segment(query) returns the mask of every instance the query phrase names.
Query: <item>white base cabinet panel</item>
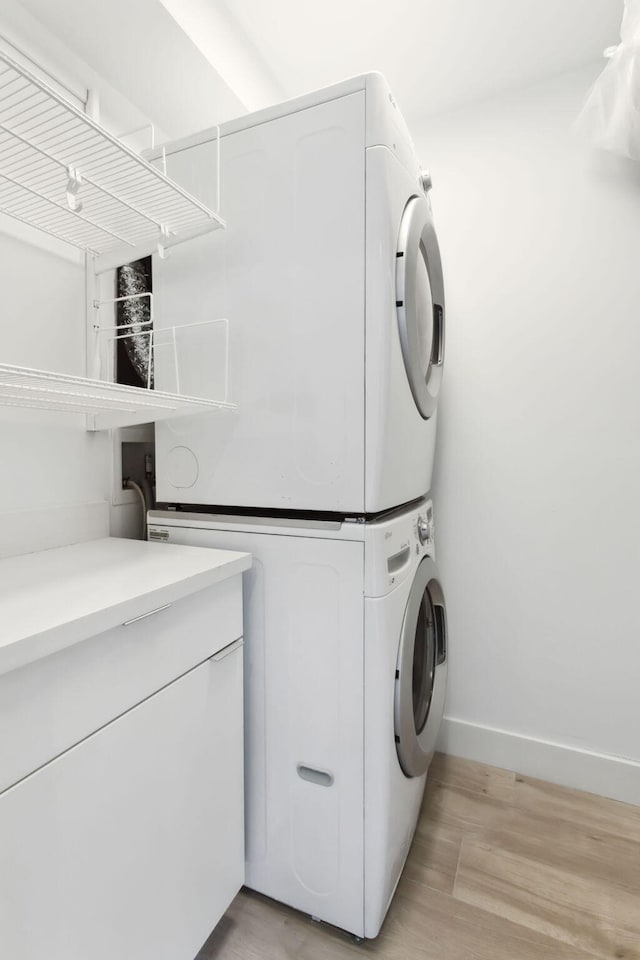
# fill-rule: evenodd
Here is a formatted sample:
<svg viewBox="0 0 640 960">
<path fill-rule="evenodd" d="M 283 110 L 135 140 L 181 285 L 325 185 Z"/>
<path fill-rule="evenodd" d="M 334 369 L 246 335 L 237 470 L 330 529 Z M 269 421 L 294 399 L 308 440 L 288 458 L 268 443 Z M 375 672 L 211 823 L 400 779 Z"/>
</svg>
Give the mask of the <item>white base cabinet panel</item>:
<svg viewBox="0 0 640 960">
<path fill-rule="evenodd" d="M 243 815 L 242 650 L 240 646 L 219 653 L 0 795 L 0 936 L 2 957 L 19 960 L 192 960 L 243 882 Z"/>
</svg>

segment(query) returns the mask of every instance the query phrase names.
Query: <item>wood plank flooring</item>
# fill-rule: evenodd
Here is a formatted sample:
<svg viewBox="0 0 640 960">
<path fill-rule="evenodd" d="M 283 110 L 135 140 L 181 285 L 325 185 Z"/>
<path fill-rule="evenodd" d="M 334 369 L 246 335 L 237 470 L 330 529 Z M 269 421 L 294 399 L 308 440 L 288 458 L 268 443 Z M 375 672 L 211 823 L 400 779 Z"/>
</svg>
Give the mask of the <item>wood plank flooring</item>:
<svg viewBox="0 0 640 960">
<path fill-rule="evenodd" d="M 640 808 L 542 782 L 515 773 L 437 754 L 433 761 L 415 840 L 396 894 L 379 938 L 356 946 L 345 933 L 313 922 L 308 917 L 247 890 L 240 893 L 196 960 L 366 960 L 367 956 L 381 960 L 594 960 L 640 960 Z"/>
</svg>

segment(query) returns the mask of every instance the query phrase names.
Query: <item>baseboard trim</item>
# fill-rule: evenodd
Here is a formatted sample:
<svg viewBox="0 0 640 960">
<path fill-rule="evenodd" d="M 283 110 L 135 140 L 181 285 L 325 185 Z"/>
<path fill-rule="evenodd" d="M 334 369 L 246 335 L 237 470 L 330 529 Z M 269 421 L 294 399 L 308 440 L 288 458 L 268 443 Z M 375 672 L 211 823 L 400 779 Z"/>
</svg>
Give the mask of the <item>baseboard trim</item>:
<svg viewBox="0 0 640 960">
<path fill-rule="evenodd" d="M 452 718 L 443 719 L 437 748 L 442 752 L 515 771 L 526 775 L 640 806 L 640 762 L 616 756 L 602 754 L 521 735 Z"/>
</svg>

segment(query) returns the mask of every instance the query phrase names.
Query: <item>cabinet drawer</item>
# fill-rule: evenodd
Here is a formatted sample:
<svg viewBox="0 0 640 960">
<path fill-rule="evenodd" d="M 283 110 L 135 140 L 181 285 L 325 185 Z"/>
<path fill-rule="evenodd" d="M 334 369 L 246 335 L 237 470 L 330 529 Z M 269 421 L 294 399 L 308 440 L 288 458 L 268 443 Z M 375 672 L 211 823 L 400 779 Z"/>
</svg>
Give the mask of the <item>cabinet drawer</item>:
<svg viewBox="0 0 640 960">
<path fill-rule="evenodd" d="M 236 576 L 189 596 L 150 614 L 81 642 L 0 677 L 0 792 L 18 781 L 194 667 L 242 635 L 242 577 Z"/>
<path fill-rule="evenodd" d="M 3 957 L 24 960 L 192 960 L 243 882 L 242 649 L 237 649 L 221 660 L 210 659 L 0 796 L 0 926 Z"/>
</svg>

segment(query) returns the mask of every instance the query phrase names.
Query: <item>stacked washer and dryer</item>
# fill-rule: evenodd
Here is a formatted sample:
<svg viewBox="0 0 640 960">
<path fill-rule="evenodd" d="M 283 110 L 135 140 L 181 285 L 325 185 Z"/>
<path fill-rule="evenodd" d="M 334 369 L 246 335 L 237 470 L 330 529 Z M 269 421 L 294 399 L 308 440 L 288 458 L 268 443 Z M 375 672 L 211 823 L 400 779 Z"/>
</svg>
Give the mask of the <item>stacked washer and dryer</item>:
<svg viewBox="0 0 640 960">
<path fill-rule="evenodd" d="M 230 389 L 239 409 L 232 414 L 186 418 L 157 425 L 157 495 L 164 508 L 149 514 L 149 537 L 156 540 L 249 551 L 255 560 L 245 582 L 246 885 L 361 937 L 377 936 L 410 848 L 444 706 L 447 663 L 445 602 L 435 565 L 431 481 L 444 344 L 443 274 L 427 191 L 430 185 L 417 162 L 409 134 L 383 77 L 371 73 L 226 124 L 221 129 L 222 183 L 227 230 L 178 248 L 154 266 L 155 327 L 230 317 Z M 169 175 L 206 201 L 215 184 L 216 132 L 207 132 L 164 148 Z M 181 376 L 184 392 L 206 397 L 219 388 L 220 362 L 203 351 Z"/>
</svg>

